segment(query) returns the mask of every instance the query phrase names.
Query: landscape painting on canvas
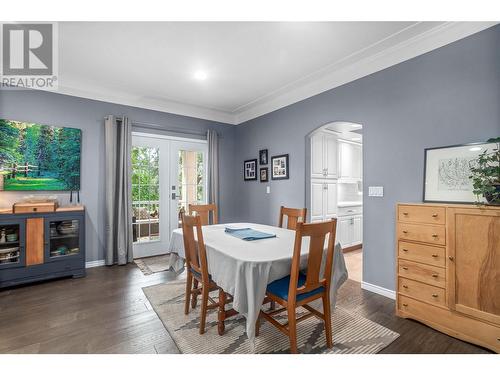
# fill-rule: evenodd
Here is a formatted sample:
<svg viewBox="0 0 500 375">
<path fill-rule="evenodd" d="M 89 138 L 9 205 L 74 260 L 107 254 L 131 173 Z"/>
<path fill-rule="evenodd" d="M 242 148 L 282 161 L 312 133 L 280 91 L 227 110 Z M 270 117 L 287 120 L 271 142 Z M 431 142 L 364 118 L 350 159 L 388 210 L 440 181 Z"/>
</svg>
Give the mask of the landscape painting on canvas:
<svg viewBox="0 0 500 375">
<path fill-rule="evenodd" d="M 51 126 L 10 120 L 0 119 L 0 190 L 11 191 L 26 190 L 57 191 L 80 190 L 80 169 L 81 129 Z"/>
</svg>

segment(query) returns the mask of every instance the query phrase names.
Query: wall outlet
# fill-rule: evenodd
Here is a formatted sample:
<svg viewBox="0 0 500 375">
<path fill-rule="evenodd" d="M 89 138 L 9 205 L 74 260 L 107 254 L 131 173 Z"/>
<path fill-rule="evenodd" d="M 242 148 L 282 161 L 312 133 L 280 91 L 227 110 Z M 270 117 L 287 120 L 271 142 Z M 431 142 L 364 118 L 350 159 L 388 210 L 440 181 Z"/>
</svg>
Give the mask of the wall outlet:
<svg viewBox="0 0 500 375">
<path fill-rule="evenodd" d="M 270 185 L 266 186 L 266 193 L 269 194 L 270 194 L 270 186 L 268 186 Z"/>
<path fill-rule="evenodd" d="M 368 191 L 368 196 L 373 197 L 383 197 L 384 195 L 384 190 L 383 186 L 369 186 Z"/>
</svg>

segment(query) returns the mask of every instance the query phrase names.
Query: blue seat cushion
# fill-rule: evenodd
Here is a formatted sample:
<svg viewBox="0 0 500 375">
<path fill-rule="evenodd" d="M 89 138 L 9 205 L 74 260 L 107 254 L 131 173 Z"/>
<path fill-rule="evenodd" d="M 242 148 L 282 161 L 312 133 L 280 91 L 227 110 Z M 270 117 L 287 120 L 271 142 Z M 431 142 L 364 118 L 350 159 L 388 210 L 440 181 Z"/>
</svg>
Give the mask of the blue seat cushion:
<svg viewBox="0 0 500 375">
<path fill-rule="evenodd" d="M 201 279 L 202 277 L 201 273 L 200 273 L 196 271 L 195 271 L 191 266 L 190 271 L 199 278 Z M 212 280 L 212 278 L 210 274 L 209 276 L 209 280 Z"/>
<path fill-rule="evenodd" d="M 290 280 L 290 275 L 282 278 L 271 283 L 267 287 L 267 292 L 276 296 L 284 300 L 288 300 L 288 296 Z M 324 291 L 324 287 L 321 286 L 309 292 L 301 294 L 298 294 L 296 300 L 300 301 L 309 297 L 320 293 Z M 298 283 L 297 286 L 298 288 L 304 285 L 306 281 L 306 277 L 303 273 L 299 273 Z"/>
</svg>

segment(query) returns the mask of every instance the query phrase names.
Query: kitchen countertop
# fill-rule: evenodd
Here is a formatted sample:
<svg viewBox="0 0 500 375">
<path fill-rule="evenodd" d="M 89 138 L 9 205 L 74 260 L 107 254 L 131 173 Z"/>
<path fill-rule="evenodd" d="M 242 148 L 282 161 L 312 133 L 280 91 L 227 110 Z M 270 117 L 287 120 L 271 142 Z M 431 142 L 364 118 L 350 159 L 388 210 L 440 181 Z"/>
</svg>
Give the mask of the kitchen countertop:
<svg viewBox="0 0 500 375">
<path fill-rule="evenodd" d="M 363 205 L 362 201 L 344 201 L 342 202 L 338 202 L 338 207 L 348 207 L 357 206 L 361 206 Z"/>
</svg>

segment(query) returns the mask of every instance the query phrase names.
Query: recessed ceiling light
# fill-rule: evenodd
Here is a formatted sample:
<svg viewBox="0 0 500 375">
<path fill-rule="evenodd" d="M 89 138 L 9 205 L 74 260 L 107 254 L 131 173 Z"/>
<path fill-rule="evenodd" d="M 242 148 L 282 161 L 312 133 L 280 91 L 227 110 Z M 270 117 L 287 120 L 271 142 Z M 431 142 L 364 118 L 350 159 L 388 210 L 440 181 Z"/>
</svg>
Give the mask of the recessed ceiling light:
<svg viewBox="0 0 500 375">
<path fill-rule="evenodd" d="M 475 146 L 477 147 L 472 147 L 468 150 L 473 151 L 478 151 L 482 150 L 482 148 L 480 147 Z"/>
<path fill-rule="evenodd" d="M 193 76 L 196 80 L 198 80 L 202 81 L 207 79 L 207 77 L 208 77 L 206 72 L 201 70 L 199 70 L 195 72 Z"/>
</svg>

